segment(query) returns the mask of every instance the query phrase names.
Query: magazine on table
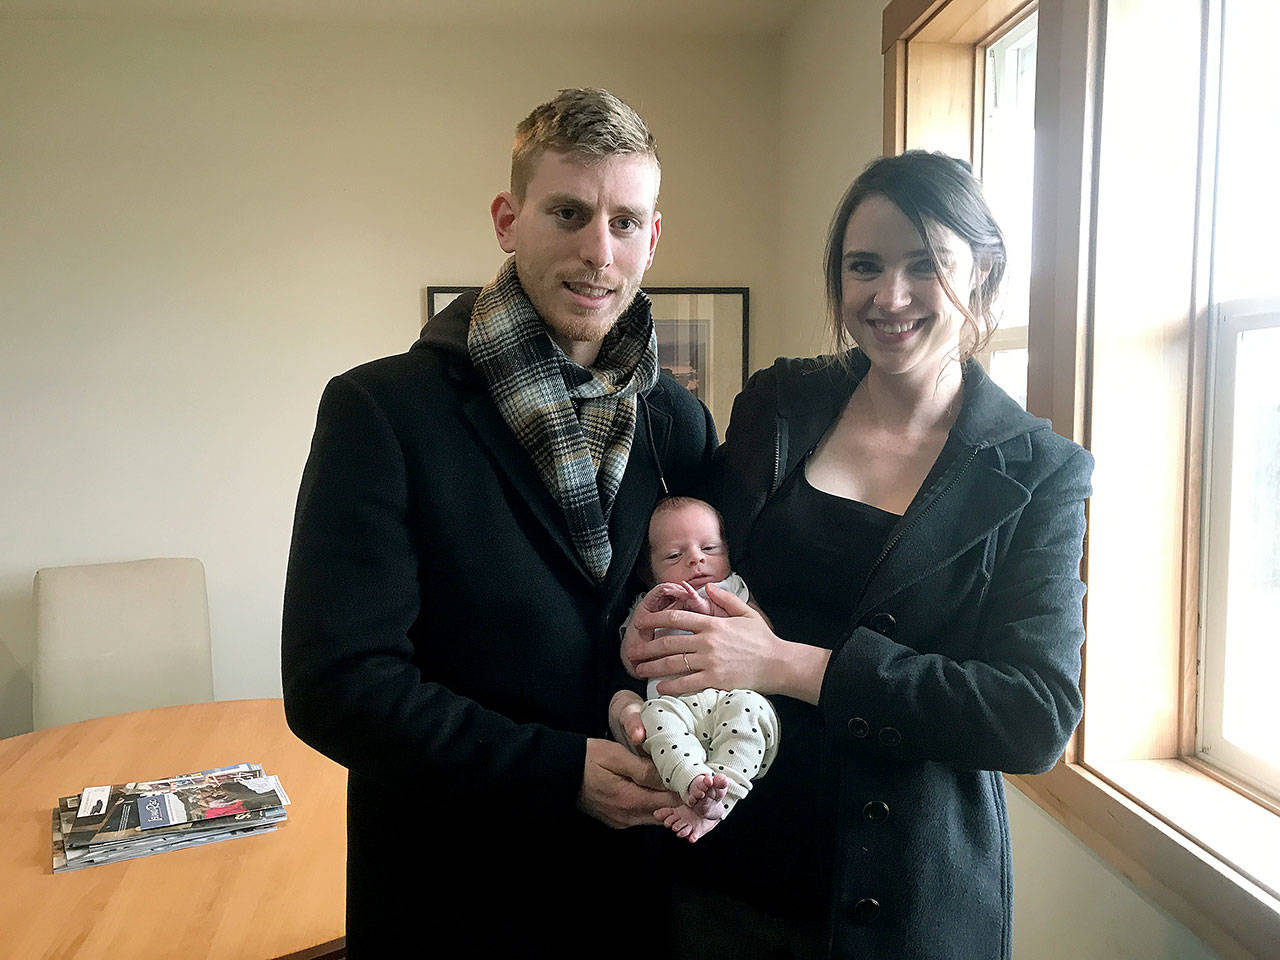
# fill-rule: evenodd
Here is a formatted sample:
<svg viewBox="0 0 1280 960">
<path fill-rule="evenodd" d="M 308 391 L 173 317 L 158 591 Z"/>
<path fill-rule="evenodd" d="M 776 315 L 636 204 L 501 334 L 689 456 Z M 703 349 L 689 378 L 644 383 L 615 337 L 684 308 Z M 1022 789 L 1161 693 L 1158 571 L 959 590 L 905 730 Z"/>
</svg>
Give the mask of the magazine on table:
<svg viewBox="0 0 1280 960">
<path fill-rule="evenodd" d="M 278 777 L 265 775 L 261 765 L 244 763 L 164 779 L 84 788 L 79 794 L 60 798 L 52 820 L 52 856 L 54 873 L 128 859 L 249 834 L 270 831 L 287 816 L 284 807 L 291 802 Z"/>
</svg>

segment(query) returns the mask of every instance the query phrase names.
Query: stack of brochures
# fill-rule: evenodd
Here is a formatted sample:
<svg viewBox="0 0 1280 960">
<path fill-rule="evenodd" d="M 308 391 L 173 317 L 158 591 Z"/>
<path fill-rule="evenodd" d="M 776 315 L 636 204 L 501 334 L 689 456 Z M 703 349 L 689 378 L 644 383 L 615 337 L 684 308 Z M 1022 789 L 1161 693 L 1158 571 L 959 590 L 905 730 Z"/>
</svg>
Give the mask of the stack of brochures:
<svg viewBox="0 0 1280 960">
<path fill-rule="evenodd" d="M 80 794 L 61 798 L 52 818 L 53 873 L 58 873 L 272 830 L 287 817 L 284 807 L 291 802 L 276 776 L 266 776 L 261 765 L 244 763 L 166 779 L 86 788 Z"/>
</svg>

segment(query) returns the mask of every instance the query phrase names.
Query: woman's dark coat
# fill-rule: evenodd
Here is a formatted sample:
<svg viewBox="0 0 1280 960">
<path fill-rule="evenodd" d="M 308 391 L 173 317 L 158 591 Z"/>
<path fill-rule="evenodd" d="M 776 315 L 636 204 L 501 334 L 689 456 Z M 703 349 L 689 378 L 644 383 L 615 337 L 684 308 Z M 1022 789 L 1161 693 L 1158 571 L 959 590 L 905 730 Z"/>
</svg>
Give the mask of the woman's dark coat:
<svg viewBox="0 0 1280 960">
<path fill-rule="evenodd" d="M 1083 584 L 1078 576 L 1092 456 L 1016 406 L 972 360 L 965 366 L 964 403 L 951 435 L 961 452 L 897 522 L 861 596 L 851 596 L 848 631 L 829 640 L 834 649 L 817 704 L 826 732 L 826 748 L 808 746 L 834 785 L 835 861 L 830 917 L 831 957 L 984 960 L 1010 955 L 1012 883 L 1007 817 L 1001 772 L 1039 772 L 1054 765 L 1082 714 L 1079 687 Z M 741 551 L 764 504 L 832 426 L 869 364 L 856 350 L 848 367 L 819 360 L 782 360 L 755 375 L 737 400 L 720 456 L 719 497 L 730 544 Z M 736 555 L 755 592 L 768 571 L 767 558 Z M 781 751 L 805 749 L 782 731 Z M 764 836 L 738 836 L 739 843 L 769 843 Z"/>
<path fill-rule="evenodd" d="M 282 656 L 285 704 L 290 725 L 302 739 L 348 768 L 348 944 L 353 957 L 432 956 L 431 942 L 445 937 L 476 955 L 535 955 L 550 931 L 575 944 L 573 924 L 616 912 L 628 880 L 646 877 L 645 831 L 612 831 L 576 810 L 588 736 L 606 737 L 609 694 L 630 682 L 619 664 L 617 627 L 639 585 L 631 575 L 659 490 L 655 454 L 674 493 L 702 484 L 717 440 L 707 409 L 667 375 L 648 393 L 610 520 L 613 560 L 603 585 L 592 581 L 572 546 L 564 519 L 471 366 L 464 344 L 472 297 L 463 297 L 432 321 L 411 351 L 358 367 L 330 381 L 321 401 L 312 448 L 301 484 L 286 586 Z"/>
</svg>

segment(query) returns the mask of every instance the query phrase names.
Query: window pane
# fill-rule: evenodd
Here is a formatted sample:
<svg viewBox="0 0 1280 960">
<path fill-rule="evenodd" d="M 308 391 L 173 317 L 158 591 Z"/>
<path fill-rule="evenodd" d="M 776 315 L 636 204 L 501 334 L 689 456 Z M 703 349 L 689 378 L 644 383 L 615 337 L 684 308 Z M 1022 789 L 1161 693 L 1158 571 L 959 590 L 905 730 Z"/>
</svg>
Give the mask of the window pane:
<svg viewBox="0 0 1280 960">
<path fill-rule="evenodd" d="M 1275 268 L 1280 256 L 1280 192 L 1275 186 L 1276 159 L 1280 154 L 1280 124 L 1275 123 L 1278 85 L 1274 60 L 1276 40 L 1280 35 L 1280 5 L 1273 0 L 1228 0 L 1224 5 L 1222 78 L 1215 220 L 1213 296 L 1217 302 L 1280 295 L 1280 272 Z"/>
<path fill-rule="evenodd" d="M 1271 764 L 1280 766 L 1280 713 L 1276 708 L 1276 680 L 1280 675 L 1280 647 L 1275 638 L 1280 619 L 1280 377 L 1280 327 L 1246 330 L 1237 337 L 1231 460 L 1230 520 L 1222 729 L 1224 738 Z"/>
<path fill-rule="evenodd" d="M 1028 359 L 1028 351 L 1025 347 L 1015 349 L 999 350 L 992 352 L 989 372 L 992 379 L 1025 409 L 1026 405 Z"/>
<path fill-rule="evenodd" d="M 1035 136 L 1034 129 L 1035 69 L 1037 42 L 1037 17 L 1034 13 L 989 46 L 986 54 L 981 177 L 984 193 L 1005 236 L 1009 260 L 1004 282 L 1002 328 L 1027 326 Z"/>
</svg>

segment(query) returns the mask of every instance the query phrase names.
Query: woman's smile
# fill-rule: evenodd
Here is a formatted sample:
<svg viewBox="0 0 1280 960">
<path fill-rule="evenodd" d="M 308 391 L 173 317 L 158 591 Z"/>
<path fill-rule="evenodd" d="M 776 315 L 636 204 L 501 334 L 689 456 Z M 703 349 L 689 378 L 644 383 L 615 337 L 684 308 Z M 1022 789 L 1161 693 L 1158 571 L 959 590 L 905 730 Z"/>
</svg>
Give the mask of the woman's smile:
<svg viewBox="0 0 1280 960">
<path fill-rule="evenodd" d="M 928 316 L 915 319 L 892 319 L 868 318 L 866 322 L 872 329 L 876 339 L 883 343 L 889 344 L 905 342 L 929 320 Z"/>
</svg>

